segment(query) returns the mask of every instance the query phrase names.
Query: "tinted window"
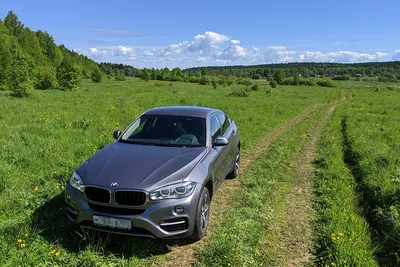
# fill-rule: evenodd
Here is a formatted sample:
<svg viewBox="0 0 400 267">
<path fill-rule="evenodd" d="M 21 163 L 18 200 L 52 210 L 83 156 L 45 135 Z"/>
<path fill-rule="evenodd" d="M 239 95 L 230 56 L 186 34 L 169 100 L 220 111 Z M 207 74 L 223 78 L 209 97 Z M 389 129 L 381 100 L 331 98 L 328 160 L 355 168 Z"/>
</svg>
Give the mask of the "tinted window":
<svg viewBox="0 0 400 267">
<path fill-rule="evenodd" d="M 213 141 L 215 140 L 217 136 L 221 135 L 220 128 L 220 124 L 216 116 L 217 115 L 212 115 L 210 119 L 210 129 Z"/>
<path fill-rule="evenodd" d="M 174 146 L 205 146 L 205 119 L 203 118 L 180 116 L 152 115 L 144 115 L 137 119 L 126 131 L 122 136 L 121 141 L 125 141 L 133 143 Z"/>
<path fill-rule="evenodd" d="M 218 118 L 222 126 L 221 129 L 222 127 L 222 134 L 224 134 L 228 128 L 230 124 L 229 120 L 226 115 L 225 115 L 222 113 L 217 113 Z"/>
</svg>

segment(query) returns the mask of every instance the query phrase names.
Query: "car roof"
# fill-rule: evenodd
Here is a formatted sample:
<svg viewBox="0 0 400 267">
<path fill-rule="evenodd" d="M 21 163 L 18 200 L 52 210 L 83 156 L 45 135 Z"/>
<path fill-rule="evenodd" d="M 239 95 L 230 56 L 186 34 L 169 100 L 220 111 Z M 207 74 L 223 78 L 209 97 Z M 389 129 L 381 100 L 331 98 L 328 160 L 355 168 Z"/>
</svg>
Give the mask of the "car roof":
<svg viewBox="0 0 400 267">
<path fill-rule="evenodd" d="M 222 111 L 215 109 L 203 107 L 189 106 L 167 106 L 165 107 L 160 107 L 149 110 L 143 114 L 146 115 L 161 115 L 180 116 L 184 116 L 197 117 L 206 118 L 210 113 L 217 112 L 217 111 L 222 112 Z"/>
</svg>

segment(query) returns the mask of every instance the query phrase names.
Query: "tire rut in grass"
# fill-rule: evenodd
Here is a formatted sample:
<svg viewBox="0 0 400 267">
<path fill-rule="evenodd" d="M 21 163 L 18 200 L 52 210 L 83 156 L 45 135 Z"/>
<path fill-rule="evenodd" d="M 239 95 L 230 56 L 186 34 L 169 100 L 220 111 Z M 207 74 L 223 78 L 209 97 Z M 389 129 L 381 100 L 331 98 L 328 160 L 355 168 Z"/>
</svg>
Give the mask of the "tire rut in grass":
<svg viewBox="0 0 400 267">
<path fill-rule="evenodd" d="M 341 101 L 333 103 L 323 115 L 313 128 L 312 127 L 303 140 L 302 148 L 299 152 L 297 168 L 294 170 L 295 175 L 292 186 L 284 198 L 282 212 L 271 227 L 271 232 L 274 233 L 272 238 L 275 242 L 270 242 L 267 240 L 261 241 L 273 251 L 275 251 L 275 256 L 281 260 L 285 266 L 304 266 L 309 264 L 312 257 L 311 251 L 313 230 L 312 221 L 314 213 L 312 204 L 313 186 L 310 177 L 314 168 L 313 164 L 316 154 L 317 141 L 329 118 L 335 110 L 345 99 Z"/>
<path fill-rule="evenodd" d="M 229 206 L 229 200 L 231 195 L 237 188 L 240 184 L 240 175 L 237 179 L 231 180 L 226 180 L 214 198 L 211 207 L 219 207 L 217 208 L 211 208 L 210 213 L 210 218 L 207 236 L 200 241 L 195 243 L 187 244 L 185 240 L 179 240 L 175 242 L 175 246 L 170 248 L 171 252 L 163 259 L 162 266 L 190 266 L 195 259 L 195 251 L 194 249 L 196 245 L 207 243 L 214 229 L 222 220 L 223 211 Z M 310 115 L 320 109 L 323 105 L 317 104 L 306 110 L 290 121 L 274 131 L 266 137 L 264 138 L 254 146 L 248 157 L 242 159 L 241 168 L 241 174 L 255 161 L 262 156 L 277 139 L 283 134 L 297 125 Z"/>
</svg>

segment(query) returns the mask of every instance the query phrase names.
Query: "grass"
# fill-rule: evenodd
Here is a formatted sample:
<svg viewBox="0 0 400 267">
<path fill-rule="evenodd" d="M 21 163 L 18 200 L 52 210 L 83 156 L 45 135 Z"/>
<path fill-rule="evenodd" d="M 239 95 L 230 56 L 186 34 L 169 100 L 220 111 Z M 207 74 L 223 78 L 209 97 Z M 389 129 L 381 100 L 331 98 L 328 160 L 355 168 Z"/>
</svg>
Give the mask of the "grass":
<svg viewBox="0 0 400 267">
<path fill-rule="evenodd" d="M 100 84 L 84 81 L 79 92 L 65 92 L 56 90 L 38 91 L 32 98 L 20 99 L 9 96 L 9 92 L 0 92 L 0 148 L 0 262 L 7 266 L 32 265 L 36 266 L 65 265 L 73 266 L 114 265 L 139 265 L 148 264 L 168 253 L 168 248 L 165 242 L 136 238 L 100 234 L 90 235 L 78 235 L 65 217 L 63 198 L 63 188 L 74 170 L 97 151 L 113 141 L 111 134 L 114 129 L 124 129 L 135 118 L 149 108 L 167 105 L 193 105 L 219 108 L 227 112 L 238 124 L 241 132 L 243 157 L 247 156 L 260 139 L 309 107 L 318 103 L 325 103 L 337 98 L 340 93 L 339 89 L 325 89 L 317 87 L 280 87 L 273 89 L 271 95 L 266 95 L 262 85 L 259 91 L 249 93 L 249 97 L 243 98 L 229 97 L 228 94 L 243 87 L 239 85 L 214 89 L 210 86 L 185 83 L 147 82 L 132 80 L 120 82 L 106 80 Z"/>
<path fill-rule="evenodd" d="M 376 255 L 381 265 L 388 266 L 400 265 L 400 167 L 400 94 L 397 90 L 386 89 L 380 91 L 372 90 L 362 91 L 354 91 L 354 101 L 348 110 L 342 122 L 343 126 L 343 134 L 347 140 L 346 144 L 347 162 L 357 182 L 357 186 L 364 204 L 364 213 L 371 228 L 373 237 L 378 248 Z"/>
<path fill-rule="evenodd" d="M 199 248 L 198 253 L 199 265 L 210 266 L 278 266 L 285 264 L 288 255 L 282 255 L 282 249 L 275 245 L 282 242 L 275 230 L 276 221 L 283 225 L 287 219 L 292 220 L 296 218 L 289 218 L 284 203 L 284 199 L 295 183 L 298 152 L 306 137 L 305 133 L 321 118 L 323 109 L 315 112 L 298 125 L 281 136 L 262 157 L 258 160 L 239 176 L 241 186 L 232 196 L 230 209 L 225 211 L 224 222 L 220 224 L 215 233 L 211 238 L 210 243 Z"/>
<path fill-rule="evenodd" d="M 315 244 L 316 264 L 319 266 L 344 266 L 348 264 L 352 266 L 378 266 L 373 256 L 376 249 L 372 244 L 371 238 L 367 224 L 364 220 L 362 210 L 359 205 L 360 201 L 357 191 L 357 184 L 351 172 L 347 167 L 344 161 L 345 153 L 343 150 L 343 145 L 345 141 L 341 131 L 341 124 L 343 116 L 343 108 L 333 116 L 321 137 L 317 158 L 314 183 L 315 187 L 317 217 L 315 223 L 316 227 Z"/>
</svg>

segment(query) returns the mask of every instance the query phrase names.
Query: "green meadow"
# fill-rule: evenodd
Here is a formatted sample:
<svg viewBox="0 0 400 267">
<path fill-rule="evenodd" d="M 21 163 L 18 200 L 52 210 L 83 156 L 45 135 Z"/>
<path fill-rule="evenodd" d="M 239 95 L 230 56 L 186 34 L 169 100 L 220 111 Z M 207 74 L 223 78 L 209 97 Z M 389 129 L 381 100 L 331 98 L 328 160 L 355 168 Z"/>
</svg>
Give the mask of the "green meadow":
<svg viewBox="0 0 400 267">
<path fill-rule="evenodd" d="M 9 91 L 0 91 L 0 263 L 5 266 L 130 266 L 162 264 L 170 260 L 176 242 L 84 232 L 72 226 L 66 217 L 64 206 L 64 188 L 76 168 L 100 149 L 113 142 L 112 132 L 117 129 L 123 130 L 144 111 L 154 107 L 175 105 L 206 106 L 223 110 L 238 124 L 241 136 L 243 160 L 250 159 L 264 139 L 306 111 L 311 113 L 280 135 L 266 151 L 240 174 L 237 188 L 229 197 L 229 207 L 211 206 L 223 214 L 205 241 L 193 245 L 195 253 L 191 262 L 206 266 L 266 266 L 287 264 L 275 245 L 265 246 L 268 240 L 275 241 L 270 236 L 270 227 L 276 224 L 274 215 L 290 217 L 283 200 L 296 179 L 296 163 L 301 155 L 300 151 L 312 129 L 324 116 L 333 103 L 345 99 L 329 119 L 318 141 L 316 160 L 310 179 L 314 188 L 312 224 L 314 230 L 308 238 L 312 244 L 310 263 L 325 266 L 392 266 L 398 263 L 400 244 L 399 194 L 400 182 L 400 85 L 396 83 L 341 81 L 331 88 L 315 86 L 280 86 L 273 88 L 260 81 L 257 90 L 247 90 L 247 97 L 241 97 L 231 92 L 243 92 L 244 85 L 220 86 L 202 85 L 182 82 L 144 81 L 133 79 L 122 81 L 106 79 L 101 83 L 83 80 L 79 91 L 37 90 L 31 98 L 12 97 Z M 186 245 L 179 245 L 183 251 Z"/>
</svg>

